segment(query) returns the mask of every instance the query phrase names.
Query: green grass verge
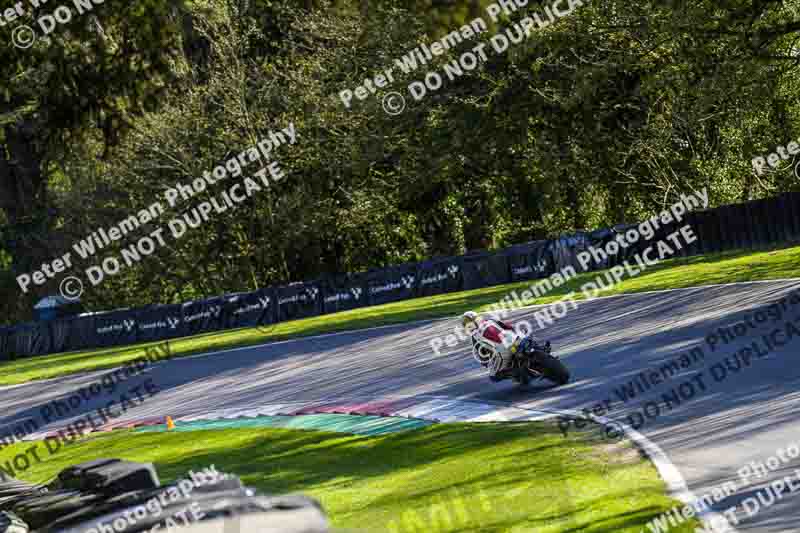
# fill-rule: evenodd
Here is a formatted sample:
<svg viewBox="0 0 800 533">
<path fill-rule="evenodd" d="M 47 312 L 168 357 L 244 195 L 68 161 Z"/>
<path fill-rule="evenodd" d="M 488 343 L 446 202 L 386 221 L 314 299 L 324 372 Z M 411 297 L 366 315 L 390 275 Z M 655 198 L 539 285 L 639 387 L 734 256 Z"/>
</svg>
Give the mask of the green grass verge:
<svg viewBox="0 0 800 533">
<path fill-rule="evenodd" d="M 245 483 L 268 493 L 303 493 L 321 500 L 335 527 L 351 530 L 401 533 L 481 532 L 488 533 L 534 531 L 538 532 L 639 533 L 648 521 L 678 503 L 664 496 L 665 488 L 653 466 L 627 444 L 616 444 L 615 450 L 591 441 L 586 434 L 570 434 L 566 439 L 548 422 L 508 424 L 443 424 L 381 437 L 357 437 L 325 432 L 272 429 L 236 429 L 193 432 L 190 440 L 185 433 L 146 433 L 118 432 L 70 445 L 18 476 L 37 483 L 51 479 L 64 467 L 87 460 L 110 457 L 155 463 L 163 481 L 171 481 L 189 472 L 213 465 L 218 469 L 238 474 Z M 31 445 L 26 443 L 0 451 L 0 464 Z M 695 531 L 696 521 L 669 530 L 675 533 Z"/>
<path fill-rule="evenodd" d="M 512 290 L 525 290 L 531 281 L 415 299 L 288 322 L 268 327 L 240 329 L 183 338 L 169 342 L 169 352 L 175 357 L 309 335 L 407 322 L 415 320 L 453 316 L 468 310 L 487 309 Z M 761 252 L 732 252 L 691 257 L 664 261 L 633 278 L 625 279 L 603 295 L 692 287 L 702 285 L 800 277 L 800 246 Z M 8 362 L 0 365 L 0 385 L 16 384 L 84 371 L 111 368 L 144 355 L 146 348 L 165 343 L 149 343 L 122 347 L 51 355 Z M 601 274 L 601 272 L 589 272 L 578 276 L 534 303 L 545 303 L 555 301 Z"/>
</svg>

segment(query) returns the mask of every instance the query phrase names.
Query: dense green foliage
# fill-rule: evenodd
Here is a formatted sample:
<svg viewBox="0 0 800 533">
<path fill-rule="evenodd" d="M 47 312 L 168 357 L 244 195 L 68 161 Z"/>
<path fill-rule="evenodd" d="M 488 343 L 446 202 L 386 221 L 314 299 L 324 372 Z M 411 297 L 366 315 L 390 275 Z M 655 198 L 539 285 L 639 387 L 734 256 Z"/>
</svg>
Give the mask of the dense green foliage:
<svg viewBox="0 0 800 533">
<path fill-rule="evenodd" d="M 432 68 L 437 70 L 528 12 L 543 12 L 536 2 L 424 67 L 347 109 L 337 95 L 384 70 L 422 41 L 436 39 L 478 16 L 490 21 L 483 2 L 340 2 L 235 0 L 107 2 L 24 50 L 8 46 L 0 49 L 0 292 L 0 323 L 26 319 L 36 298 L 57 292 L 59 277 L 23 296 L 14 278 L 56 258 L 98 228 L 107 228 L 153 203 L 169 187 L 188 182 L 292 122 L 298 130 L 297 145 L 280 147 L 275 156 L 288 177 L 235 211 L 224 213 L 86 292 L 84 303 L 95 309 L 177 301 L 402 262 L 537 239 L 565 232 L 639 220 L 693 188 L 709 187 L 714 205 L 767 196 L 798 187 L 791 167 L 756 176 L 749 161 L 798 137 L 797 39 L 800 23 L 797 1 L 750 0 L 680 2 L 583 2 L 573 13 L 500 54 L 490 50 L 480 66 L 414 102 L 405 86 Z M 116 246 L 126 246 L 231 185 L 228 181 L 176 207 Z M 392 89 L 404 93 L 409 107 L 396 117 L 382 111 L 381 96 Z M 84 278 L 82 270 L 119 251 L 108 247 L 92 261 L 79 261 L 74 271 Z M 0 28 L 0 42 L 10 42 L 10 25 Z"/>
</svg>

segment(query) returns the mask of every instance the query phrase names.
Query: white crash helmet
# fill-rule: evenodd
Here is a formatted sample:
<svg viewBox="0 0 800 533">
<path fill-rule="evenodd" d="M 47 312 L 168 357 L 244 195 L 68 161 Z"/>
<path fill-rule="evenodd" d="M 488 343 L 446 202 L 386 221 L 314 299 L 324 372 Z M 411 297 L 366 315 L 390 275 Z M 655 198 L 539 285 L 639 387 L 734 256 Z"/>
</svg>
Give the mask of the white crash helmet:
<svg viewBox="0 0 800 533">
<path fill-rule="evenodd" d="M 479 315 L 472 311 L 466 311 L 462 316 L 462 325 L 464 329 L 468 334 L 475 330 L 478 326 L 481 319 Z"/>
</svg>

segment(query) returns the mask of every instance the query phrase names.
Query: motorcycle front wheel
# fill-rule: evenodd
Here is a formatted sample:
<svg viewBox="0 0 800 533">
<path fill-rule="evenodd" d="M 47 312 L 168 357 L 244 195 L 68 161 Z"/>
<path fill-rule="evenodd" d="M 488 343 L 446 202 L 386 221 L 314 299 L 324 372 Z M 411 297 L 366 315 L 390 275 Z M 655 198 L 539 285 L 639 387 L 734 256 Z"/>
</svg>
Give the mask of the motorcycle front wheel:
<svg viewBox="0 0 800 533">
<path fill-rule="evenodd" d="M 570 372 L 560 360 L 548 354 L 538 358 L 536 362 L 531 362 L 532 371 L 538 372 L 546 378 L 560 385 L 564 385 L 567 384 L 570 378 Z"/>
<path fill-rule="evenodd" d="M 531 375 L 530 371 L 521 364 L 520 364 L 517 370 L 517 375 L 519 383 L 523 387 L 527 387 L 529 384 L 531 379 Z"/>
</svg>

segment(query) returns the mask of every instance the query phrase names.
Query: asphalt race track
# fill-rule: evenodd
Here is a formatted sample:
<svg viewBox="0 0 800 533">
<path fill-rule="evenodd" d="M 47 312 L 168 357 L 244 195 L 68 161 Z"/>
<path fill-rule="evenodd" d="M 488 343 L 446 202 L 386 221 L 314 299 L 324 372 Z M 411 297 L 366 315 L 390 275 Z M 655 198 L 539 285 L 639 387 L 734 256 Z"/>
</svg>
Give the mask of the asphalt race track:
<svg viewBox="0 0 800 533">
<path fill-rule="evenodd" d="M 779 321 L 767 320 L 726 345 L 721 341 L 713 353 L 705 336 L 742 320 L 745 313 L 777 300 L 800 283 L 783 281 L 710 287 L 607 298 L 585 302 L 542 332 L 572 371 L 573 382 L 557 389 L 540 381 L 524 391 L 510 382 L 492 384 L 470 356 L 466 341 L 437 355 L 430 349 L 431 338 L 452 332 L 457 320 L 435 321 L 317 337 L 168 361 L 152 367 L 145 375 L 155 381 L 161 392 L 127 414 L 128 418 L 201 413 L 225 408 L 240 409 L 271 403 L 368 397 L 410 397 L 431 395 L 496 402 L 543 410 L 582 409 L 611 399 L 610 419 L 628 421 L 627 416 L 683 383 L 694 383 L 693 392 L 684 384 L 682 402 L 668 411 L 661 400 L 661 414 L 648 420 L 638 430 L 664 450 L 697 496 L 738 477 L 737 471 L 751 461 L 764 461 L 778 450 L 800 439 L 800 338 L 796 338 L 736 372 L 717 379 L 709 371 L 715 363 L 800 315 L 800 305 L 788 305 Z M 49 400 L 69 396 L 75 389 L 95 381 L 106 372 L 95 373 L 0 389 L 0 427 L 39 413 L 39 408 Z M 737 530 L 767 533 L 797 531 L 800 523 L 800 498 L 787 489 L 778 502 L 739 524 Z M 616 391 L 643 370 L 655 370 L 694 347 L 702 346 L 704 358 L 623 405 Z M 772 480 L 791 475 L 800 464 L 798 458 L 747 489 L 720 502 L 716 509 L 724 510 Z M 98 408 L 100 400 L 81 406 L 71 418 Z M 533 309 L 518 311 L 511 320 L 532 319 Z"/>
</svg>

